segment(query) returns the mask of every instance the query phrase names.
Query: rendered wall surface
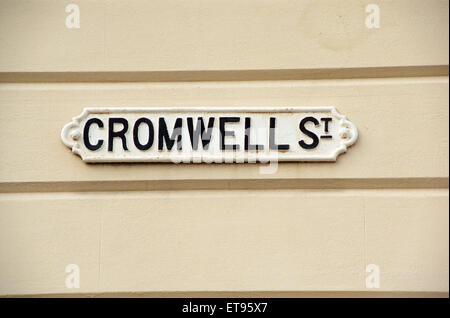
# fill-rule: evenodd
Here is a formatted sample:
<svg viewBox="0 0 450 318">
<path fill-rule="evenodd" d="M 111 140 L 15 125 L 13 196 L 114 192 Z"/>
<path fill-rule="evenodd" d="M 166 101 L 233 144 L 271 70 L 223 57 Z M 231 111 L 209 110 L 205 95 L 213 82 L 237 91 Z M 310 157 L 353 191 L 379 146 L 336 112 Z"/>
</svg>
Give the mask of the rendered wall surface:
<svg viewBox="0 0 450 318">
<path fill-rule="evenodd" d="M 207 292 L 293 293 L 346 292 L 362 296 L 365 292 L 449 294 L 449 160 L 448 1 L 362 1 L 213 0 L 175 1 L 101 1 L 73 0 L 80 7 L 80 29 L 66 28 L 66 1 L 0 1 L 0 295 Z M 262 175 L 258 164 L 87 164 L 65 147 L 60 138 L 61 128 L 85 107 L 238 106 L 315 106 L 333 105 L 359 127 L 359 141 L 333 163 L 280 163 L 275 173 Z M 380 6 L 380 28 L 367 29 L 365 6 L 375 2 Z M 77 264 L 80 269 L 80 289 L 67 289 L 65 284 L 67 264 Z M 380 289 L 366 289 L 367 264 L 380 266 Z"/>
</svg>

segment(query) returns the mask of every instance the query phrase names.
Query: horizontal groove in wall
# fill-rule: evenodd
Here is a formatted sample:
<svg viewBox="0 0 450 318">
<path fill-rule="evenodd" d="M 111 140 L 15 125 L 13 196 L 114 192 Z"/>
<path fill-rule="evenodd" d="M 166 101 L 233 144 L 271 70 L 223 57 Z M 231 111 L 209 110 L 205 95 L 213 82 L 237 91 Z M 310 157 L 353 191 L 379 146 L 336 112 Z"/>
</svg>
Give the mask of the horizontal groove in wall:
<svg viewBox="0 0 450 318">
<path fill-rule="evenodd" d="M 300 80 L 333 79 L 374 78 L 409 77 L 448 76 L 449 72 L 449 65 L 431 65 L 429 66 L 376 67 L 356 68 L 334 68 L 312 69 L 282 69 L 260 70 L 216 70 L 194 71 L 167 71 L 135 72 L 0 72 L 0 82 L 4 83 L 75 82 L 173 82 L 210 81 L 250 81 L 273 80 Z"/>
<path fill-rule="evenodd" d="M 80 298 L 114 298 L 118 297 L 123 298 L 386 298 L 448 298 L 450 293 L 442 292 L 403 292 L 399 291 L 387 292 L 347 291 L 320 291 L 316 292 L 302 291 L 301 292 L 289 291 L 245 292 L 213 292 L 209 291 L 201 292 L 191 292 L 187 291 L 185 292 L 119 292 L 97 293 L 77 293 L 43 294 L 21 295 L 11 295 L 4 297 L 18 298 L 22 297 L 43 298 L 69 298 L 73 297 Z"/>
<path fill-rule="evenodd" d="M 449 178 L 398 178 L 392 179 L 388 178 L 368 179 L 349 178 L 349 179 L 261 179 L 257 180 L 253 179 L 229 180 L 169 180 L 147 181 L 86 181 L 64 182 L 8 182 L 0 183 L 0 193 L 69 192 L 94 192 L 117 191 L 159 191 L 182 190 L 234 190 L 303 189 L 434 189 L 432 188 L 444 189 L 449 187 Z"/>
</svg>

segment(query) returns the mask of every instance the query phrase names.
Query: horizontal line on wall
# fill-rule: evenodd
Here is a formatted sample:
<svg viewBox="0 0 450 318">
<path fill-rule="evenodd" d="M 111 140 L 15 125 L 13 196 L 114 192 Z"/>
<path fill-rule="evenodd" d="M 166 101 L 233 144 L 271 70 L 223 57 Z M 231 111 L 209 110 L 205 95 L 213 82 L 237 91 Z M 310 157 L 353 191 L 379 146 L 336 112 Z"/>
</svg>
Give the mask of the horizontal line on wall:
<svg viewBox="0 0 450 318">
<path fill-rule="evenodd" d="M 212 298 L 369 298 L 385 297 L 390 298 L 449 298 L 449 292 L 395 291 L 265 291 L 233 292 L 221 291 L 215 292 L 211 291 L 199 292 L 187 292 L 117 292 L 95 293 L 70 293 L 48 294 L 12 295 L 5 297 L 59 297 L 68 298 L 72 297 L 85 298 L 113 298 L 117 297 L 124 298 Z"/>
<path fill-rule="evenodd" d="M 85 181 L 63 182 L 6 182 L 0 183 L 0 193 L 70 192 L 97 192 L 120 191 L 161 191 L 184 190 L 250 190 L 305 189 L 424 189 L 439 189 L 448 188 L 449 184 L 449 178 L 384 178 L 368 179 L 360 178 L 338 179 L 251 179 L 229 180 L 222 179 L 214 180 L 173 180 L 139 181 Z"/>
<path fill-rule="evenodd" d="M 430 65 L 428 66 L 375 67 L 355 68 L 332 68 L 310 69 L 282 69 L 260 70 L 209 70 L 187 71 L 134 71 L 128 72 L 124 71 L 98 72 L 0 72 L 0 82 L 9 83 L 87 82 L 179 82 L 212 81 L 250 81 L 273 80 L 300 80 L 333 79 L 374 78 L 405 77 L 444 76 L 449 76 L 449 65 Z"/>
</svg>

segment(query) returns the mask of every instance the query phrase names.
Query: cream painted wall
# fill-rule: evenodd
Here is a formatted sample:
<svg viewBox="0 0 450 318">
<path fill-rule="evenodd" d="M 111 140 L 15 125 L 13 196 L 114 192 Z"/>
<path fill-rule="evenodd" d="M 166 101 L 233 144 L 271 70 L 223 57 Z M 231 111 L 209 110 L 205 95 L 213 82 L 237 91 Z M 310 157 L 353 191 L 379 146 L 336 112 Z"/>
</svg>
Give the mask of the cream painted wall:
<svg viewBox="0 0 450 318">
<path fill-rule="evenodd" d="M 381 10 L 381 28 L 367 30 L 365 6 L 373 1 L 271 1 L 242 0 L 148 1 L 72 1 L 80 6 L 81 29 L 66 29 L 66 1 L 0 1 L 0 126 L 2 130 L 0 162 L 0 295 L 89 294 L 169 293 L 174 292 L 248 292 L 253 295 L 334 293 L 364 296 L 375 291 L 389 295 L 448 295 L 449 270 L 448 167 L 449 160 L 448 1 L 377 1 Z M 178 106 L 255 106 L 334 105 L 358 127 L 360 136 L 356 144 L 335 163 L 281 163 L 274 174 L 261 174 L 259 165 L 85 164 L 60 142 L 60 129 L 86 106 L 120 106 L 149 107 Z M 366 264 L 377 264 L 381 271 L 381 289 L 366 289 Z M 80 266 L 80 289 L 65 288 L 65 266 L 73 263 Z"/>
</svg>

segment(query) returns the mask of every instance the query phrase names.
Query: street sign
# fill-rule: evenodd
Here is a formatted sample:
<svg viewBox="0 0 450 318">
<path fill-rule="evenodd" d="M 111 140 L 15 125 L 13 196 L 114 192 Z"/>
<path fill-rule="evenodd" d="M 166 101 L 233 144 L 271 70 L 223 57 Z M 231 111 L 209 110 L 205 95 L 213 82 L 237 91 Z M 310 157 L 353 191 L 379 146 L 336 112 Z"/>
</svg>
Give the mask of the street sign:
<svg viewBox="0 0 450 318">
<path fill-rule="evenodd" d="M 357 128 L 331 105 L 323 107 L 210 107 L 114 108 L 85 108 L 82 113 L 65 126 L 61 133 L 62 141 L 86 162 L 143 162 L 228 163 L 280 161 L 335 161 L 338 155 L 346 151 L 358 138 Z"/>
</svg>

